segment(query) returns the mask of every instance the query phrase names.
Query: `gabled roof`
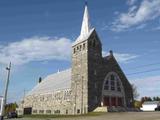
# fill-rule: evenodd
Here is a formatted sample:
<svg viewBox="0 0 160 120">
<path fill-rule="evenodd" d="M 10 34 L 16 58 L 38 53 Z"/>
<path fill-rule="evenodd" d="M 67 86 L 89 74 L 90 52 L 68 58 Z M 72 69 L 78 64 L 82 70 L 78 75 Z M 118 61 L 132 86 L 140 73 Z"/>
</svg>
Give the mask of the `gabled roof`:
<svg viewBox="0 0 160 120">
<path fill-rule="evenodd" d="M 42 82 L 37 84 L 28 94 L 28 95 L 39 94 L 52 93 L 56 91 L 64 89 L 68 89 L 69 88 L 70 90 L 71 84 L 71 69 L 67 69 L 67 70 L 52 74 L 48 76 L 43 80 L 42 81 Z"/>
<path fill-rule="evenodd" d="M 83 36 L 83 38 L 80 36 L 77 38 L 75 42 L 73 42 L 72 46 L 73 46 L 86 40 L 89 38 L 95 29 L 96 28 L 92 28 L 89 33 L 85 36 Z"/>
</svg>

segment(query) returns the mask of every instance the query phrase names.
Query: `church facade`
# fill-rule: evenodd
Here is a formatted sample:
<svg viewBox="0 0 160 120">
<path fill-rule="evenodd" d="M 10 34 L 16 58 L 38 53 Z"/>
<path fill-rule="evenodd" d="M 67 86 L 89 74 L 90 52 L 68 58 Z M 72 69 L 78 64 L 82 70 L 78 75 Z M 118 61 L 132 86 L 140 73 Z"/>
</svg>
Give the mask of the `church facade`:
<svg viewBox="0 0 160 120">
<path fill-rule="evenodd" d="M 112 51 L 111 50 L 109 56 L 102 57 L 102 45 L 97 33 L 95 29 L 90 26 L 88 9 L 86 4 L 85 8 L 84 13 L 80 35 L 72 45 L 72 64 L 70 69 L 53 74 L 48 76 L 32 89 L 24 98 L 19 105 L 19 107 L 17 110 L 19 114 L 84 114 L 93 111 L 98 107 L 103 106 L 107 107 L 109 109 L 113 107 L 115 108 L 117 107 L 128 108 L 132 107 L 133 98 L 133 94 L 131 85 L 116 60 Z"/>
</svg>

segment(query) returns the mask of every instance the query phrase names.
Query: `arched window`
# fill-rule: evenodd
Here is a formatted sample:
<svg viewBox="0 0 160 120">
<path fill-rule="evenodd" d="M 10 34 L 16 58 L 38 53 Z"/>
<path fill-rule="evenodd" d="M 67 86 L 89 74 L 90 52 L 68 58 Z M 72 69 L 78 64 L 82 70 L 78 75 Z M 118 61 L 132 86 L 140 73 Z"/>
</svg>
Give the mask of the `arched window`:
<svg viewBox="0 0 160 120">
<path fill-rule="evenodd" d="M 120 78 L 116 72 L 109 72 L 106 76 L 103 83 L 102 96 L 103 94 L 103 102 L 104 106 L 126 106 L 125 95 L 124 88 L 122 82 Z"/>
<path fill-rule="evenodd" d="M 76 53 L 76 49 L 74 47 L 74 53 Z"/>
<path fill-rule="evenodd" d="M 122 84 L 117 74 L 113 72 L 112 72 L 110 73 L 109 73 L 105 79 L 103 89 L 105 90 L 114 91 L 121 92 L 122 90 Z"/>
<path fill-rule="evenodd" d="M 77 50 L 79 50 L 79 46 L 77 46 Z"/>
<path fill-rule="evenodd" d="M 80 52 L 82 48 L 82 45 L 80 45 Z"/>
<path fill-rule="evenodd" d="M 83 51 L 85 48 L 85 42 L 83 45 Z"/>
</svg>

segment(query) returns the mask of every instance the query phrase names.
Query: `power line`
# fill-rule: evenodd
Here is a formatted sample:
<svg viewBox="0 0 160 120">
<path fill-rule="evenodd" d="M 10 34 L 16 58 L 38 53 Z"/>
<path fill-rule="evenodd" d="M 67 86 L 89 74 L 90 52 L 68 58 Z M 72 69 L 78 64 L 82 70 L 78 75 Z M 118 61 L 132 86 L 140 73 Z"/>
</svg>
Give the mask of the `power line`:
<svg viewBox="0 0 160 120">
<path fill-rule="evenodd" d="M 156 65 L 160 65 L 160 62 L 156 63 L 154 63 L 141 65 L 133 67 L 126 68 L 129 69 L 135 69 L 144 68 L 150 66 Z"/>
<path fill-rule="evenodd" d="M 143 71 L 142 71 L 131 73 L 126 74 L 126 75 L 131 76 L 132 75 L 141 74 L 149 72 L 160 71 L 160 68 L 156 68 L 158 69 L 154 69 Z"/>
</svg>

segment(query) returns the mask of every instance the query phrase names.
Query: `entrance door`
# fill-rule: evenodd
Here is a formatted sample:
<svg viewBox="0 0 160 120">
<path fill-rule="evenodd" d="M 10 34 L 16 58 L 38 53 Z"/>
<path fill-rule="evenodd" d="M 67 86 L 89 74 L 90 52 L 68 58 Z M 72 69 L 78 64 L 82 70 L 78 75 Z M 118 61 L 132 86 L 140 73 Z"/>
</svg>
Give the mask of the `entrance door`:
<svg viewBox="0 0 160 120">
<path fill-rule="evenodd" d="M 116 97 L 111 97 L 111 106 L 116 106 Z"/>
<path fill-rule="evenodd" d="M 24 115 L 31 115 L 32 113 L 32 108 L 30 107 L 26 108 L 24 108 Z"/>
<path fill-rule="evenodd" d="M 110 106 L 109 97 L 108 96 L 104 96 L 103 101 L 104 106 Z"/>
<path fill-rule="evenodd" d="M 123 106 L 122 102 L 122 98 L 120 97 L 118 97 L 118 106 Z"/>
</svg>

